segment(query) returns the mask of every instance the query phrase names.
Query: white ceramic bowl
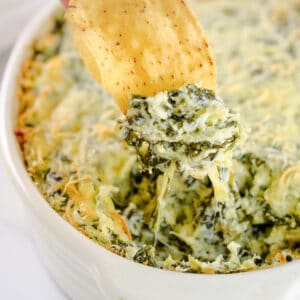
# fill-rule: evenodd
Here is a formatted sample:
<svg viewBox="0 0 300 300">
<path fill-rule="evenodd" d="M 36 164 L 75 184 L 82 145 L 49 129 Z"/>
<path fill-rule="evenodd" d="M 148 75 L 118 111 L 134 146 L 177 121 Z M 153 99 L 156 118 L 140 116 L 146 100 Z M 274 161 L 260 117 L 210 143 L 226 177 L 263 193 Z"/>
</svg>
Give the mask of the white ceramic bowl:
<svg viewBox="0 0 300 300">
<path fill-rule="evenodd" d="M 292 300 L 300 299 L 300 295 L 297 289 L 297 279 L 299 286 L 300 270 L 300 261 L 293 262 L 286 265 L 270 269 L 229 275 L 212 275 L 184 274 L 151 268 L 129 261 L 114 254 L 96 244 L 78 232 L 66 222 L 47 204 L 30 179 L 24 167 L 19 149 L 14 134 L 14 129 L 18 102 L 16 96 L 16 86 L 22 63 L 28 54 L 30 46 L 37 35 L 45 31 L 55 9 L 56 5 L 52 4 L 34 18 L 22 34 L 13 51 L 8 64 L 4 78 L 1 94 L 0 120 L 1 140 L 3 155 L 11 175 L 22 196 L 34 239 L 46 266 L 59 286 L 73 299 L 90 299 L 146 300 L 219 299 L 244 300 L 248 299 L 265 300 L 269 299 L 276 300 Z"/>
</svg>

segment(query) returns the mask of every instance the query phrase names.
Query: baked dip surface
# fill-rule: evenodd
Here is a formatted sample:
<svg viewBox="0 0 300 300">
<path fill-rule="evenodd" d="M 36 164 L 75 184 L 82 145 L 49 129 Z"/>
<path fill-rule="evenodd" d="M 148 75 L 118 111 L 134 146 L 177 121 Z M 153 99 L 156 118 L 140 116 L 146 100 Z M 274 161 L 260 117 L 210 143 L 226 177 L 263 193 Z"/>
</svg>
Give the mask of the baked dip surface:
<svg viewBox="0 0 300 300">
<path fill-rule="evenodd" d="M 295 0 L 243 1 L 195 1 L 191 3 L 200 18 L 210 40 L 217 63 L 219 80 L 218 93 L 233 111 L 240 113 L 243 126 L 247 132 L 245 140 L 234 148 L 229 164 L 218 169 L 217 180 L 208 175 L 190 176 L 176 169 L 163 194 L 165 174 L 164 169 L 155 168 L 150 173 L 140 168 L 136 150 L 128 146 L 118 129 L 118 120 L 123 116 L 115 103 L 89 75 L 72 44 L 68 27 L 58 13 L 51 32 L 38 38 L 33 46 L 32 56 L 26 61 L 21 75 L 19 91 L 20 111 L 16 133 L 23 152 L 27 170 L 35 184 L 52 207 L 78 230 L 99 244 L 120 255 L 137 262 L 156 267 L 184 272 L 225 273 L 244 271 L 273 266 L 300 258 L 300 105 L 299 97 L 300 81 L 300 2 Z M 226 195 L 222 202 L 217 195 Z"/>
</svg>

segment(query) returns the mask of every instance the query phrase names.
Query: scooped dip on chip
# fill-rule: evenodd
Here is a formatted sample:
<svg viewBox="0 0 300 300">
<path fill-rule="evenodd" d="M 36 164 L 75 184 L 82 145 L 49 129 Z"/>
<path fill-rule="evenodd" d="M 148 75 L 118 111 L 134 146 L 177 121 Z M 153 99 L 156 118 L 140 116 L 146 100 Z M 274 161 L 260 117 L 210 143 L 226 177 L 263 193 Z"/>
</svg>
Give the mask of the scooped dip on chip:
<svg viewBox="0 0 300 300">
<path fill-rule="evenodd" d="M 224 201 L 228 195 L 224 192 L 221 196 L 220 188 L 228 178 L 229 169 L 232 165 L 232 159 L 233 151 L 241 139 L 242 131 L 239 115 L 226 107 L 222 99 L 216 96 L 213 91 L 202 88 L 200 84 L 187 84 L 179 89 L 160 93 L 152 97 L 132 96 L 126 116 L 121 122 L 122 134 L 127 142 L 136 149 L 144 170 L 151 173 L 153 169 L 158 169 L 164 173 L 170 165 L 174 164 L 184 177 L 190 176 L 197 179 L 203 179 L 207 174 L 216 188 L 215 197 Z M 226 187 L 222 189 L 226 191 Z"/>
<path fill-rule="evenodd" d="M 136 148 L 143 164 L 148 168 L 158 168 L 163 172 L 172 161 L 178 165 L 180 171 L 197 178 L 203 177 L 207 174 L 205 170 L 211 162 L 220 161 L 221 157 L 232 151 L 235 147 L 239 140 L 241 135 L 241 126 L 238 114 L 226 107 L 222 99 L 216 96 L 213 91 L 202 88 L 200 84 L 187 84 L 179 89 L 166 92 L 162 92 L 152 97 L 132 96 L 129 105 L 129 109 L 123 122 L 123 134 L 125 139 L 128 143 Z M 204 172 L 204 176 L 200 174 Z"/>
<path fill-rule="evenodd" d="M 160 41 L 164 56 L 172 52 L 172 58 L 160 63 L 171 64 L 173 69 L 166 78 L 160 78 L 166 67 L 160 67 L 158 51 L 152 43 L 149 62 L 146 53 L 141 54 L 142 43 L 130 33 L 129 46 L 124 48 L 127 18 L 123 8 L 122 26 L 118 21 L 120 14 L 113 15 L 109 10 L 119 1 L 94 1 L 88 0 L 81 11 L 69 10 L 68 14 L 81 14 L 72 32 L 86 30 L 79 53 L 90 53 L 82 59 L 75 47 L 70 27 L 59 12 L 51 30 L 37 39 L 32 48 L 32 55 L 24 63 L 18 91 L 20 106 L 16 131 L 28 174 L 52 208 L 75 228 L 100 245 L 117 254 L 135 262 L 173 271 L 211 274 L 239 272 L 271 267 L 298 259 L 300 255 L 300 122 L 299 86 L 300 82 L 299 2 L 294 0 L 280 1 L 241 0 L 191 1 L 195 12 L 206 29 L 214 51 L 218 69 L 218 90 L 214 93 L 216 76 L 213 60 L 204 39 L 196 39 L 201 34 L 192 17 L 182 33 L 177 27 L 192 13 L 176 1 L 148 1 L 161 4 L 148 7 L 159 12 L 159 22 L 150 21 L 133 28 L 148 31 L 156 24 L 165 24 L 168 32 L 163 31 L 163 41 L 176 37 L 170 49 Z M 90 20 L 88 4 L 98 5 L 105 3 L 111 24 L 92 15 L 93 27 L 83 28 L 84 20 Z M 189 38 L 189 27 L 196 38 L 185 43 L 179 50 L 187 53 L 176 64 L 176 48 L 181 41 Z M 176 5 L 174 20 L 171 12 L 164 5 Z M 104 56 L 106 42 L 113 39 L 114 43 L 108 45 L 108 55 Z M 144 37 L 145 45 L 151 43 L 143 31 L 138 37 Z M 92 53 L 94 39 L 101 49 Z M 96 33 L 102 25 L 102 39 L 96 38 Z M 96 66 L 94 72 L 85 66 L 89 64 Z M 195 45 L 192 53 L 187 54 L 188 48 Z M 79 0 L 71 6 L 81 7 Z M 172 73 L 179 76 L 172 82 Z M 124 82 L 131 82 L 128 90 Z M 249 134 L 242 134 L 244 126 Z M 142 88 L 145 80 L 147 92 Z M 141 89 L 135 90 L 135 82 Z M 138 5 L 142 15 L 144 9 Z M 139 68 L 149 66 L 146 71 Z M 135 52 L 131 57 L 129 49 Z M 192 59 L 194 53 L 198 59 Z"/>
</svg>

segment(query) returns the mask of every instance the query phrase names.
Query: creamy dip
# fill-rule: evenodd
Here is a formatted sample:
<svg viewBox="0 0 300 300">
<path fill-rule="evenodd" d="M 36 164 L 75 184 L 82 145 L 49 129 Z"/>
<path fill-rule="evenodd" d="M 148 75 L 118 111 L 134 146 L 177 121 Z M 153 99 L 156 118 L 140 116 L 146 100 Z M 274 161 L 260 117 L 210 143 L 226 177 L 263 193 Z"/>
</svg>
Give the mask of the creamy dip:
<svg viewBox="0 0 300 300">
<path fill-rule="evenodd" d="M 26 61 L 21 75 L 19 91 L 20 111 L 16 132 L 22 150 L 27 170 L 39 190 L 54 209 L 77 229 L 99 244 L 114 252 L 131 260 L 148 265 L 181 272 L 224 273 L 252 270 L 277 265 L 299 258 L 300 240 L 300 106 L 299 98 L 300 76 L 300 3 L 295 0 L 245 1 L 194 1 L 192 3 L 207 33 L 217 61 L 219 82 L 218 93 L 230 108 L 240 113 L 245 128 L 249 128 L 246 140 L 233 149 L 231 164 L 228 168 L 219 168 L 217 175 L 221 185 L 215 184 L 210 176 L 183 176 L 182 171 L 174 171 L 166 189 L 164 172 L 158 169 L 149 173 L 139 167 L 136 150 L 128 146 L 118 129 L 118 120 L 123 116 L 114 102 L 89 75 L 72 45 L 69 31 L 61 16 L 57 16 L 51 32 L 36 40 L 31 58 Z M 226 201 L 218 201 L 217 197 L 226 188 Z"/>
<path fill-rule="evenodd" d="M 190 175 L 195 178 L 200 179 L 207 175 L 207 171 L 214 162 L 219 162 L 218 167 L 223 167 L 221 160 L 230 160 L 232 151 L 240 139 L 242 131 L 239 115 L 226 107 L 222 99 L 215 95 L 213 91 L 202 88 L 200 84 L 187 84 L 178 89 L 159 93 L 152 97 L 133 96 L 129 103 L 129 109 L 126 115 L 120 122 L 124 138 L 130 145 L 134 146 L 145 170 L 151 172 L 153 168 L 163 172 L 172 162 L 178 166 L 178 170 L 185 176 Z"/>
</svg>

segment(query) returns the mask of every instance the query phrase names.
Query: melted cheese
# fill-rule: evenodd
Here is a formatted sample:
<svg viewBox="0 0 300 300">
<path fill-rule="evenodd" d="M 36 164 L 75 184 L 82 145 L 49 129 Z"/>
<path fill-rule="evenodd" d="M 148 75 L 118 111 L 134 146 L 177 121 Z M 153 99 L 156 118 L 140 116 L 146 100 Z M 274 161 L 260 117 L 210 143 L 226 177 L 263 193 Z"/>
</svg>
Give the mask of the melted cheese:
<svg viewBox="0 0 300 300">
<path fill-rule="evenodd" d="M 245 127 L 250 129 L 244 145 L 234 150 L 231 171 L 222 170 L 221 175 L 227 183 L 228 199 L 224 202 L 216 201 L 215 192 L 220 186 L 212 183 L 208 176 L 199 179 L 175 173 L 168 190 L 162 189 L 163 176 L 160 172 L 145 173 L 138 168 L 136 153 L 126 145 L 116 128 L 121 114 L 109 96 L 90 77 L 72 46 L 68 30 L 60 18 L 53 30 L 34 46 L 33 56 L 25 63 L 20 82 L 20 112 L 16 133 L 22 147 L 28 172 L 39 189 L 51 206 L 77 229 L 101 245 L 129 259 L 152 266 L 185 272 L 222 273 L 242 271 L 272 266 L 299 258 L 300 196 L 299 191 L 300 139 L 300 104 L 298 95 L 300 83 L 300 41 L 299 37 L 300 17 L 299 0 L 273 0 L 233 1 L 229 0 L 207 1 L 193 0 L 196 12 L 199 16 L 211 42 L 218 66 L 219 82 L 218 93 L 231 108 L 240 113 Z M 213 172 L 209 177 L 217 177 Z"/>
</svg>

